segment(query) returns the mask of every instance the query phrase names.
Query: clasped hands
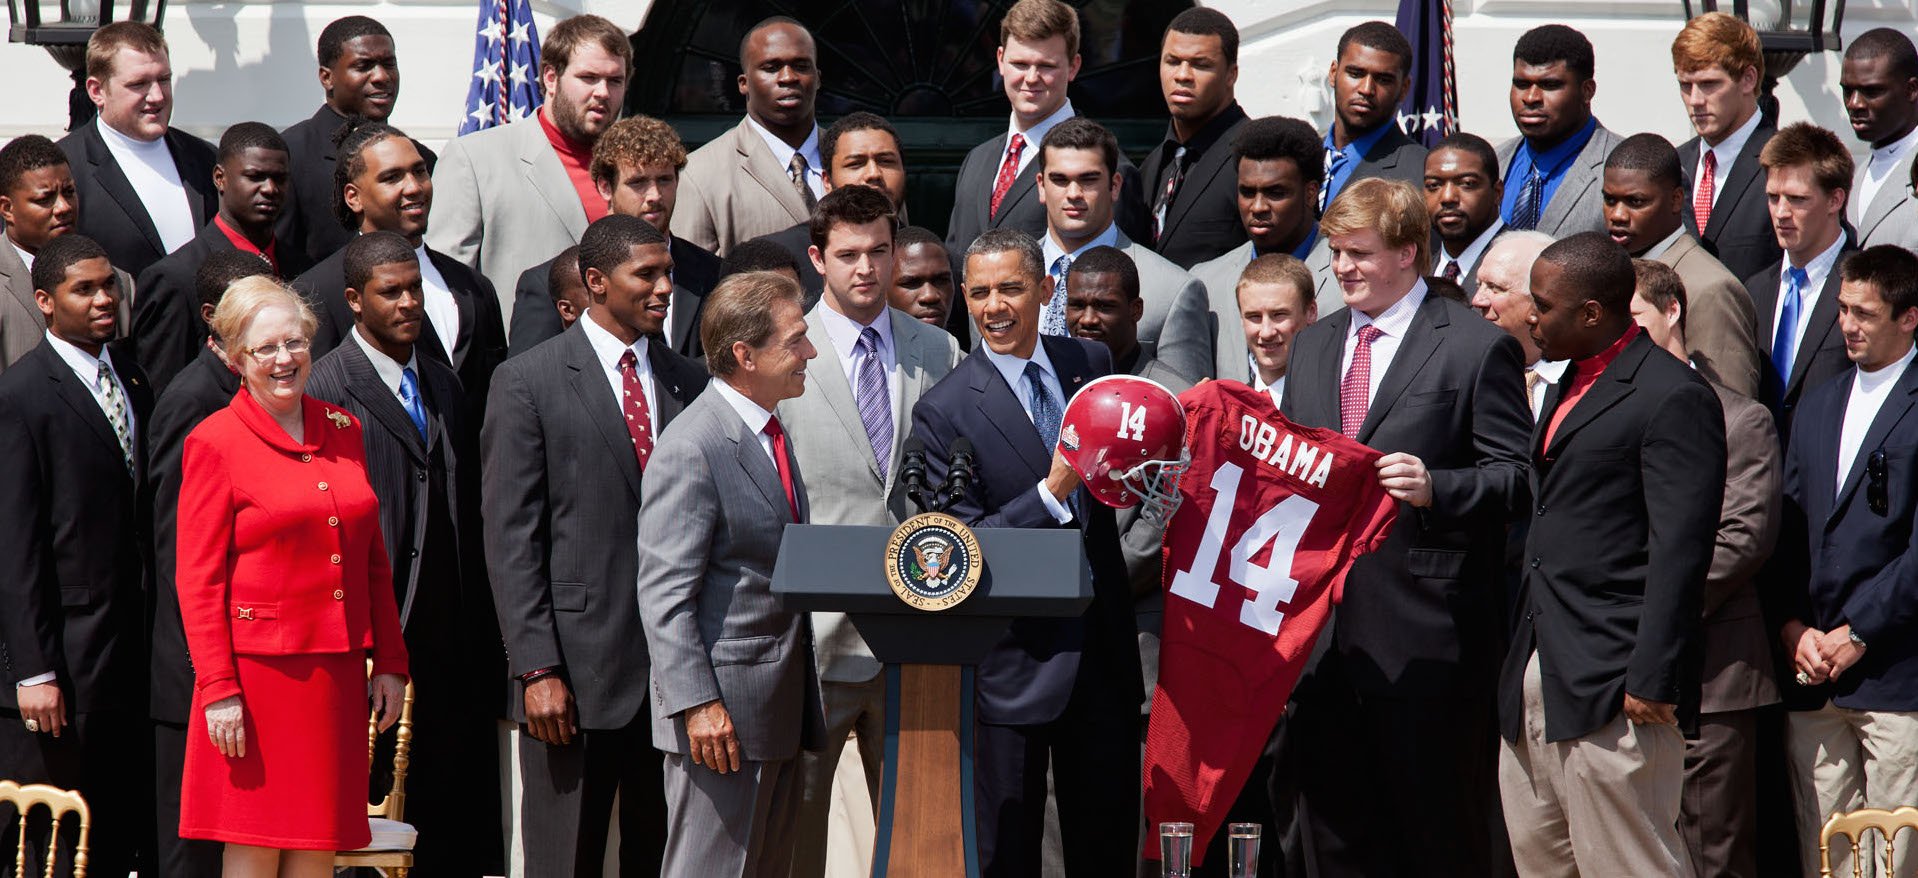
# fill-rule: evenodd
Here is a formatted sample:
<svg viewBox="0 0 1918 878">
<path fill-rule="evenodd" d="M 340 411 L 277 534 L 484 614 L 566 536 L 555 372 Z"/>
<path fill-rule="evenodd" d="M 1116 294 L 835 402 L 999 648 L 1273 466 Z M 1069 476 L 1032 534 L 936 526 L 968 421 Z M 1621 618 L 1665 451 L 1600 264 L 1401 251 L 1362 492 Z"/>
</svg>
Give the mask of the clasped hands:
<svg viewBox="0 0 1918 878">
<path fill-rule="evenodd" d="M 1796 620 L 1787 624 L 1783 632 L 1784 645 L 1790 652 L 1800 685 L 1817 685 L 1835 679 L 1859 661 L 1865 651 L 1850 638 L 1851 629 L 1848 623 L 1828 631 L 1821 631 Z"/>
</svg>

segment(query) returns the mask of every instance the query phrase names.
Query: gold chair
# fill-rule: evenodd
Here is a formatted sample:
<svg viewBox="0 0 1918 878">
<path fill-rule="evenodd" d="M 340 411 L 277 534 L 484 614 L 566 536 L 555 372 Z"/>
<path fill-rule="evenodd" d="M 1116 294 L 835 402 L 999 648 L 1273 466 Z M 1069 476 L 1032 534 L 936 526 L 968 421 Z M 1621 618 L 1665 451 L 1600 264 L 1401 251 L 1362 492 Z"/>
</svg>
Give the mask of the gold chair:
<svg viewBox="0 0 1918 878">
<path fill-rule="evenodd" d="M 1820 878 L 1835 878 L 1831 863 L 1830 843 L 1834 837 L 1844 836 L 1850 847 L 1853 878 L 1863 878 L 1868 848 L 1864 838 L 1867 831 L 1876 830 L 1883 838 L 1881 876 L 1892 876 L 1895 850 L 1894 840 L 1899 829 L 1908 828 L 1918 831 L 1918 807 L 1904 806 L 1891 810 L 1868 808 L 1832 814 L 1820 831 Z"/>
<path fill-rule="evenodd" d="M 393 878 L 405 878 L 413 865 L 412 840 L 415 834 L 412 827 L 404 823 L 405 785 L 410 762 L 415 691 L 410 679 L 405 688 L 400 716 L 397 722 L 392 767 L 392 779 L 388 792 L 380 803 L 368 805 L 368 818 L 375 837 L 368 847 L 359 850 L 336 852 L 334 867 L 367 867 Z M 375 755 L 379 735 L 378 716 L 375 712 L 369 719 L 368 744 L 370 765 Z M 380 837 L 383 833 L 404 835 L 406 839 L 382 846 Z"/>
<path fill-rule="evenodd" d="M 0 804 L 11 804 L 21 818 L 14 861 L 15 876 L 28 876 L 28 813 L 33 807 L 46 806 L 51 819 L 44 872 L 45 878 L 56 878 L 58 839 L 65 814 L 77 815 L 78 831 L 72 862 L 71 878 L 85 878 L 89 862 L 88 845 L 90 810 L 81 796 L 75 792 L 48 785 L 22 785 L 10 780 L 0 780 Z"/>
</svg>

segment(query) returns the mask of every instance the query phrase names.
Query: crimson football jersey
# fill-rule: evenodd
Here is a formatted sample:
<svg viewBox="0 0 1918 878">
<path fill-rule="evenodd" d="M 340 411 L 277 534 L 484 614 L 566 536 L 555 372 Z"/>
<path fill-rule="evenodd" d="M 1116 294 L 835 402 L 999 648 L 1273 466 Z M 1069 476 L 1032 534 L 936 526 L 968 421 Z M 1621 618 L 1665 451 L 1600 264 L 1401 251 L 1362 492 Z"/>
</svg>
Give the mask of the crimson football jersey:
<svg viewBox="0 0 1918 878">
<path fill-rule="evenodd" d="M 1382 545 L 1397 515 L 1397 504 L 1378 483 L 1375 465 L 1381 454 L 1336 432 L 1294 425 L 1276 410 L 1267 395 L 1234 381 L 1210 381 L 1179 396 L 1187 415 L 1190 465 L 1180 481 L 1182 500 L 1164 533 L 1164 611 L 1159 678 L 1151 709 L 1144 766 L 1144 804 L 1149 827 L 1169 820 L 1194 823 L 1193 853 L 1200 856 L 1240 791 L 1304 668 L 1355 558 Z M 1147 843 L 1145 852 L 1157 859 L 1158 844 Z"/>
</svg>

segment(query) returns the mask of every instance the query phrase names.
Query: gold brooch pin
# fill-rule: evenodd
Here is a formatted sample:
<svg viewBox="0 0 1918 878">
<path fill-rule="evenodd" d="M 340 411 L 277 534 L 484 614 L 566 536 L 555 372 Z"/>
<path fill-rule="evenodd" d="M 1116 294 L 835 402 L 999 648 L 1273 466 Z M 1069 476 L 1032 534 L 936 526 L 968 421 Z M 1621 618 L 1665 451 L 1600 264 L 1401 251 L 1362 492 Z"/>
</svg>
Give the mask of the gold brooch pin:
<svg viewBox="0 0 1918 878">
<path fill-rule="evenodd" d="M 336 429 L 345 429 L 350 425 L 351 421 L 348 415 L 338 411 L 328 410 L 325 415 L 333 422 Z"/>
</svg>

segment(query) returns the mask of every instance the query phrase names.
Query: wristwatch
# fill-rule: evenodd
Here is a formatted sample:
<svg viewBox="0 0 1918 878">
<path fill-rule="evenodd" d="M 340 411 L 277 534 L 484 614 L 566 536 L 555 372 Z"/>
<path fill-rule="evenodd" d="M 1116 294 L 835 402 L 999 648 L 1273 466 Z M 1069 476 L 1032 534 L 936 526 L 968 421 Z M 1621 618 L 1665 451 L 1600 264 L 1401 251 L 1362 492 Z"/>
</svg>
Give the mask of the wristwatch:
<svg viewBox="0 0 1918 878">
<path fill-rule="evenodd" d="M 1867 650 L 1867 644 L 1858 634 L 1854 627 L 1848 630 L 1848 640 L 1861 651 Z"/>
</svg>

